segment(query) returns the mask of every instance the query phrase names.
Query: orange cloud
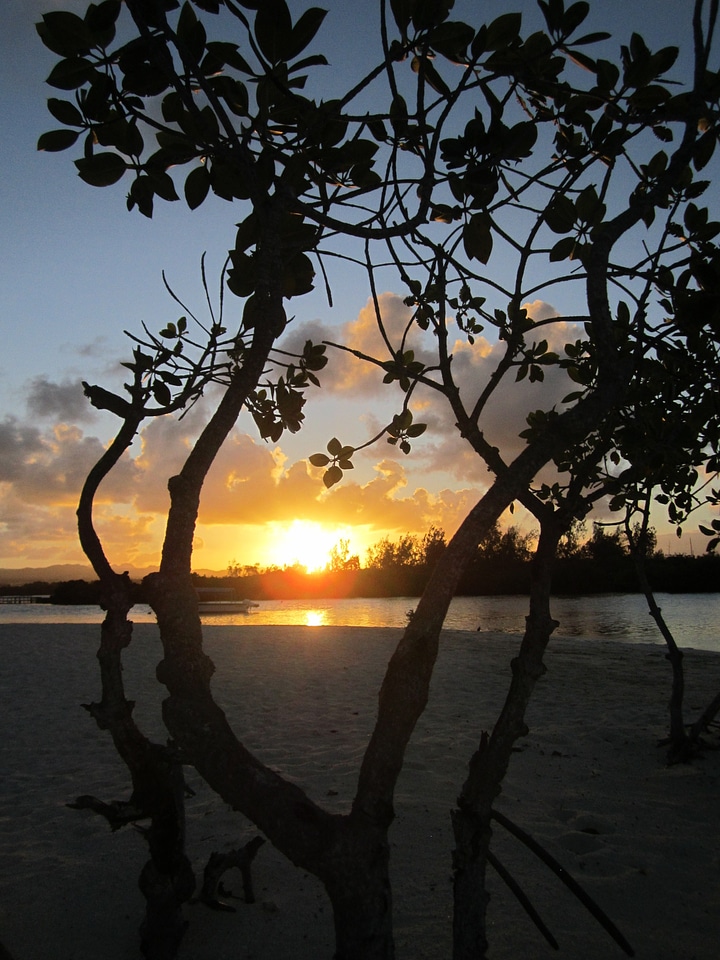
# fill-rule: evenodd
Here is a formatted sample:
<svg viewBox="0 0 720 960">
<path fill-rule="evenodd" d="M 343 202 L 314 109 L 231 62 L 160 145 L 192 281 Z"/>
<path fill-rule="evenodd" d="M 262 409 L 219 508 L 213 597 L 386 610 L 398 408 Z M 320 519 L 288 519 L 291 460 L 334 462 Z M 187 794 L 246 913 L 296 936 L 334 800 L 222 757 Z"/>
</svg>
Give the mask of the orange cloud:
<svg viewBox="0 0 720 960">
<path fill-rule="evenodd" d="M 230 525 L 260 532 L 269 523 L 287 523 L 300 518 L 339 528 L 356 527 L 379 536 L 404 532 L 423 533 L 433 523 L 451 534 L 486 487 L 489 477 L 484 465 L 459 436 L 447 401 L 426 387 L 413 395 L 415 417 L 428 423 L 428 431 L 414 443 L 410 459 L 396 459 L 397 451 L 384 443 L 355 455 L 356 470 L 328 491 L 322 481 L 323 470 L 311 467 L 297 450 L 291 459 L 281 444 L 274 448 L 235 428 L 220 452 L 204 485 L 198 529 L 198 548 L 212 529 Z M 2 564 L 13 554 L 46 559 L 79 559 L 74 512 L 83 481 L 105 446 L 71 422 L 43 427 L 8 418 L 0 426 L 0 520 L 6 537 Z M 180 420 L 168 417 L 150 421 L 99 491 L 95 518 L 110 556 L 121 563 L 150 564 L 156 562 L 168 505 L 167 480 L 181 467 L 204 420 L 200 404 Z M 327 398 L 346 397 L 366 430 L 381 427 L 402 396 L 397 387 L 380 387 L 383 372 L 347 353 L 335 350 L 322 376 L 324 388 L 308 410 L 309 422 L 328 420 Z M 508 457 L 523 444 L 517 437 L 529 409 L 552 406 L 568 390 L 564 375 L 550 369 L 543 384 L 512 383 L 497 402 L 489 404 L 481 427 Z M 491 375 L 505 347 L 478 336 L 472 347 L 460 336 L 453 345 L 453 368 L 458 386 L 470 406 Z M 305 339 L 334 339 L 364 353 L 386 356 L 388 352 L 378 331 L 373 305 L 369 302 L 354 321 L 331 335 L 317 323 L 297 328 L 287 342 L 301 348 Z M 30 384 L 31 405 L 38 421 L 55 410 L 77 413 L 77 392 L 68 385 L 36 380 Z M 379 300 L 384 328 L 394 343 L 406 335 L 411 313 L 400 297 L 384 293 Z M 404 345 L 426 363 L 432 363 L 431 337 L 415 329 Z M 542 335 L 558 348 L 578 333 L 560 320 L 544 328 Z M 337 401 L 327 432 L 343 435 L 343 442 L 354 443 L 364 438 L 345 436 L 346 420 L 340 426 Z M 531 307 L 536 318 L 552 316 L 552 308 L 538 302 Z M 444 477 L 440 491 L 428 485 L 431 475 Z M 461 489 L 452 489 L 446 478 L 452 477 Z M 237 558 L 250 563 L 254 557 Z"/>
</svg>

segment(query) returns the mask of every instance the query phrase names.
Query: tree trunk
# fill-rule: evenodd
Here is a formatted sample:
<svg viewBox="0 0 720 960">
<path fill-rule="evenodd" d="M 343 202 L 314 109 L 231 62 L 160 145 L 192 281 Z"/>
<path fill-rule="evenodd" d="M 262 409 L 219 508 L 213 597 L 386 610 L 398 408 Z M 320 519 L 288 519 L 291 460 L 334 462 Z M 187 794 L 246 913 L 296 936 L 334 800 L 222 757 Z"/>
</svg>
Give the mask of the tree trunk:
<svg viewBox="0 0 720 960">
<path fill-rule="evenodd" d="M 484 731 L 478 750 L 470 760 L 468 777 L 458 799 L 458 806 L 451 814 L 456 846 L 453 855 L 454 885 L 453 960 L 483 960 L 487 954 L 487 911 L 489 896 L 486 886 L 488 852 L 492 834 L 491 819 L 493 804 L 500 793 L 515 741 L 528 733 L 524 718 L 535 684 L 545 671 L 543 656 L 551 635 L 558 623 L 550 616 L 550 587 L 557 545 L 564 528 L 555 515 L 548 514 L 541 523 L 541 533 L 532 568 L 530 607 L 526 628 L 518 657 L 512 661 L 512 679 L 504 706 L 490 737 Z"/>
<path fill-rule="evenodd" d="M 85 706 L 101 729 L 109 731 L 116 749 L 128 768 L 133 783 L 130 800 L 105 803 L 90 796 L 80 797 L 73 806 L 95 810 L 106 818 L 113 829 L 147 818 L 151 823 L 145 834 L 151 856 L 142 870 L 138 883 L 146 900 L 146 913 L 141 928 L 142 954 L 150 960 L 172 960 L 177 952 L 186 926 L 183 916 L 183 905 L 194 892 L 195 878 L 185 851 L 184 781 L 181 763 L 170 748 L 150 742 L 141 732 L 132 716 L 134 704 L 125 697 L 121 652 L 131 644 L 133 623 L 127 617 L 133 605 L 132 586 L 127 574 L 117 574 L 108 563 L 93 524 L 94 497 L 101 482 L 130 444 L 138 426 L 138 419 L 127 418 L 116 437 L 90 473 L 84 485 L 77 511 L 80 542 L 101 583 L 101 604 L 106 613 L 101 628 L 101 640 L 97 655 L 101 674 L 101 701 Z"/>
<path fill-rule="evenodd" d="M 320 867 L 320 874 L 332 903 L 336 944 L 335 960 L 393 960 L 395 954 L 394 947 L 391 889 L 389 875 L 389 848 L 387 830 L 352 815 L 342 822 L 338 846 Z"/>
<path fill-rule="evenodd" d="M 670 662 L 672 673 L 672 686 L 668 706 L 670 718 L 670 726 L 667 755 L 669 763 L 686 762 L 693 752 L 693 742 L 686 732 L 683 713 L 684 693 L 684 681 L 683 652 L 678 646 L 662 614 L 662 610 L 657 603 L 649 581 L 641 547 L 630 538 L 631 552 L 637 576 L 648 606 L 648 610 L 658 627 L 667 647 L 666 659 Z"/>
<path fill-rule="evenodd" d="M 334 911 L 337 960 L 390 960 L 394 955 L 387 830 L 390 821 L 378 822 L 355 811 L 346 817 L 328 813 L 312 801 L 301 789 L 261 763 L 240 743 L 220 707 L 213 700 L 209 685 L 213 665 L 201 649 L 195 596 L 176 583 L 170 584 L 157 574 L 147 579 L 151 600 L 163 630 L 172 630 L 175 643 L 157 670 L 160 680 L 168 686 L 169 696 L 163 704 L 163 718 L 172 737 L 182 748 L 184 758 L 228 804 L 248 817 L 291 862 L 317 876 L 324 884 Z"/>
</svg>

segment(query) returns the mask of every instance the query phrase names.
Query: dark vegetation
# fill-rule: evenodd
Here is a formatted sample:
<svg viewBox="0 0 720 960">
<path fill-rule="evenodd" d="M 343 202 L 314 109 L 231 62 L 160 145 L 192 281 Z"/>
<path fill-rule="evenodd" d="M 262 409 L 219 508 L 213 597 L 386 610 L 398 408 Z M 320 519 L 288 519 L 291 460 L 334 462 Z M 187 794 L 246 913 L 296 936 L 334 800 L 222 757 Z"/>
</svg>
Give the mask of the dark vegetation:
<svg viewBox="0 0 720 960">
<path fill-rule="evenodd" d="M 321 879 L 334 913 L 337 960 L 390 960 L 394 955 L 389 833 L 395 814 L 395 788 L 410 737 L 425 707 L 447 607 L 503 513 L 517 501 L 537 520 L 539 532 L 530 569 L 526 628 L 501 713 L 490 732 L 481 731 L 453 812 L 453 960 L 479 960 L 488 954 L 486 870 L 497 862 L 492 845 L 494 810 L 553 631 L 550 599 L 566 536 L 602 502 L 624 518 L 639 569 L 649 561 L 649 504 L 662 504 L 677 526 L 720 491 L 708 487 L 720 471 L 720 258 L 717 201 L 710 189 L 720 125 L 720 81 L 713 44 L 719 2 L 697 0 L 688 11 L 691 68 L 681 68 L 676 47 L 653 50 L 635 33 L 606 57 L 608 33 L 585 31 L 588 3 L 538 0 L 544 29 L 528 32 L 519 14 L 505 11 L 487 24 L 453 21 L 451 0 L 378 0 L 379 57 L 350 91 L 338 89 L 325 57 L 313 46 L 326 12 L 312 7 L 295 16 L 285 0 L 105 0 L 79 15 L 54 10 L 38 26 L 43 41 L 60 58 L 47 81 L 66 98 L 48 101 L 59 128 L 41 136 L 42 150 L 79 149 L 75 169 L 91 187 L 109 187 L 126 178 L 128 208 L 150 217 L 155 203 L 183 198 L 195 209 L 211 194 L 231 203 L 235 227 L 221 284 L 236 309 L 214 304 L 203 275 L 209 317 L 201 321 L 189 310 L 157 332 L 142 326 L 119 394 L 85 383 L 90 403 L 118 418 L 117 434 L 86 478 L 78 508 L 79 540 L 100 581 L 105 616 L 98 653 L 103 696 L 86 708 L 123 758 L 131 784 L 130 798 L 109 803 L 84 795 L 76 805 L 105 815 L 113 828 L 143 820 L 149 856 L 139 879 L 147 903 L 141 950 L 152 960 L 169 960 L 178 950 L 195 881 L 184 843 L 183 768 L 191 765 L 230 807 L 245 814 L 293 864 Z M 413 418 L 429 395 L 447 406 L 462 440 L 488 471 L 488 482 L 435 563 L 382 681 L 376 718 L 348 813 L 336 816 L 250 752 L 211 695 L 212 662 L 205 651 L 192 571 L 193 541 L 206 475 L 243 409 L 250 412 L 261 436 L 273 442 L 302 427 L 306 391 L 318 386 L 329 345 L 283 337 L 297 311 L 289 301 L 312 290 L 318 270 L 331 305 L 336 259 L 365 272 L 383 345 L 379 357 L 352 352 L 393 387 L 398 411 L 376 436 L 352 445 L 335 437 L 311 459 L 329 487 L 341 480 L 357 450 L 383 439 L 405 455 L 427 427 Z M 170 501 L 160 570 L 144 579 L 143 591 L 157 617 L 164 654 L 155 674 L 166 690 L 162 716 L 172 745 L 149 742 L 136 722 L 122 682 L 122 654 L 132 640 L 133 585 L 109 560 L 93 519 L 96 493 L 147 420 L 175 415 L 197 404 L 206 417 L 180 471 L 167 479 Z M 541 384 L 547 375 L 562 389 L 552 400 L 523 392 L 524 424 L 501 450 L 487 411 L 523 385 Z M 499 347 L 485 378 L 462 381 L 452 346 L 460 336 L 469 352 L 481 335 Z M 377 290 L 401 287 L 409 313 L 404 330 L 387 330 Z M 552 316 L 534 316 L 526 305 L 541 297 L 558 308 Z"/>
<path fill-rule="evenodd" d="M 299 567 L 248 572 L 247 568 L 231 567 L 226 578 L 194 577 L 196 585 L 233 587 L 238 596 L 256 600 L 317 598 L 421 596 L 445 543 L 443 532 L 434 529 L 422 539 L 408 535 L 395 542 L 384 539 L 370 549 L 363 567 L 350 561 L 345 569 L 341 563 L 330 564 L 324 572 L 308 573 Z M 642 592 L 635 564 L 621 530 L 616 528 L 609 531 L 596 524 L 590 538 L 580 544 L 575 537 L 565 539 L 555 564 L 553 590 L 554 595 L 577 595 L 614 592 L 625 593 Z M 456 589 L 457 596 L 528 594 L 533 553 L 531 536 L 521 534 L 512 526 L 502 534 L 496 526 L 467 563 Z M 667 555 L 653 551 L 644 564 L 653 591 L 672 593 L 720 591 L 720 556 L 710 553 L 699 556 Z"/>
<path fill-rule="evenodd" d="M 325 570 L 309 573 L 301 566 L 262 569 L 230 565 L 227 576 L 192 575 L 195 588 L 232 589 L 237 597 L 258 600 L 421 596 L 445 541 L 441 531 L 435 531 L 431 551 L 425 551 L 426 540 L 407 535 L 398 541 L 382 540 L 370 550 L 362 567 L 355 557 L 329 564 Z M 556 563 L 553 581 L 553 595 L 579 595 L 603 593 L 637 593 L 643 591 L 632 556 L 618 530 L 608 533 L 598 526 L 590 539 L 581 545 L 566 545 Z M 531 538 L 521 535 L 512 527 L 504 534 L 497 533 L 476 550 L 459 581 L 456 596 L 526 595 L 529 587 L 532 561 Z M 720 592 L 720 556 L 712 552 L 697 556 L 654 552 L 645 561 L 646 575 L 653 591 L 661 593 L 699 593 Z M 100 581 L 73 580 L 59 583 L 39 581 L 20 586 L 0 586 L 0 596 L 45 595 L 52 604 L 97 604 L 101 602 Z M 132 582 L 134 603 L 147 603 L 141 583 Z"/>
</svg>

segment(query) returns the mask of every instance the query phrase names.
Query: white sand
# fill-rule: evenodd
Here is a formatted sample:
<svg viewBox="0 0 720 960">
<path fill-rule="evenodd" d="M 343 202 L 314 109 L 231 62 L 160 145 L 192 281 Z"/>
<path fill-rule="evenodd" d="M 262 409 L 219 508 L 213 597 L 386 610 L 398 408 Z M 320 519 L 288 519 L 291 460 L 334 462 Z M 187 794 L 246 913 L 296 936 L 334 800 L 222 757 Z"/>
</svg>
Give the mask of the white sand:
<svg viewBox="0 0 720 960">
<path fill-rule="evenodd" d="M 665 731 L 670 675 L 661 647 L 565 640 L 553 642 L 530 714 L 531 732 L 514 758 L 499 807 L 543 842 L 588 889 L 631 941 L 640 960 L 717 960 L 720 949 L 720 754 L 710 752 L 692 765 L 667 768 L 656 744 Z M 127 797 L 127 779 L 109 741 L 79 705 L 98 697 L 97 626 L 7 625 L 0 627 L 0 939 L 18 960 L 135 960 L 139 956 L 137 930 L 144 905 L 135 880 L 146 857 L 142 838 L 131 828 L 112 834 L 101 818 L 68 809 L 65 803 L 86 792 L 107 800 Z M 215 692 L 246 744 L 334 811 L 348 808 L 362 751 L 373 722 L 377 690 L 399 630 L 380 629 L 244 626 L 206 628 L 207 648 L 217 665 Z M 449 631 L 444 636 L 430 704 L 416 731 L 399 785 L 392 835 L 398 960 L 450 960 L 450 810 L 481 730 L 490 726 L 503 699 L 517 637 Z M 256 905 L 239 904 L 236 914 L 217 914 L 198 904 L 188 907 L 189 929 L 180 952 L 185 960 L 331 960 L 331 915 L 322 889 L 315 879 L 294 869 L 266 843 L 255 860 Z M 529 889 L 567 958 L 610 960 L 624 955 L 544 867 L 498 828 L 494 850 Z M 189 771 L 196 797 L 188 803 L 190 852 L 199 875 L 210 852 L 238 846 L 254 834 L 252 826 L 229 810 Z M 502 884 L 492 875 L 492 960 L 555 957 Z M 138 701 L 136 717 L 147 734 L 164 737 L 158 711 L 162 691 L 152 678 L 159 647 L 155 626 L 140 624 L 126 661 L 127 692 Z M 687 717 L 692 720 L 720 686 L 720 654 L 687 652 Z M 240 875 L 227 874 L 225 884 L 241 894 Z"/>
</svg>

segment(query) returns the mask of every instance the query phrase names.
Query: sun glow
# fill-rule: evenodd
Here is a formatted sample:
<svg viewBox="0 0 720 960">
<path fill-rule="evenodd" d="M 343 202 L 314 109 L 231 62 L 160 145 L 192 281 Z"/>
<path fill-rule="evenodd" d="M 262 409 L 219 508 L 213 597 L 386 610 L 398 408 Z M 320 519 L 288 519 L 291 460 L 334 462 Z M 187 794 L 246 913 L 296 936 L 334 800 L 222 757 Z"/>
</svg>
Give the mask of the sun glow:
<svg viewBox="0 0 720 960">
<path fill-rule="evenodd" d="M 273 529 L 269 551 L 270 563 L 283 567 L 292 566 L 298 564 L 310 572 L 322 570 L 330 563 L 331 552 L 341 539 L 349 537 L 347 531 L 336 528 L 328 528 L 318 522 L 295 520 L 288 525 L 273 524 Z"/>
</svg>

